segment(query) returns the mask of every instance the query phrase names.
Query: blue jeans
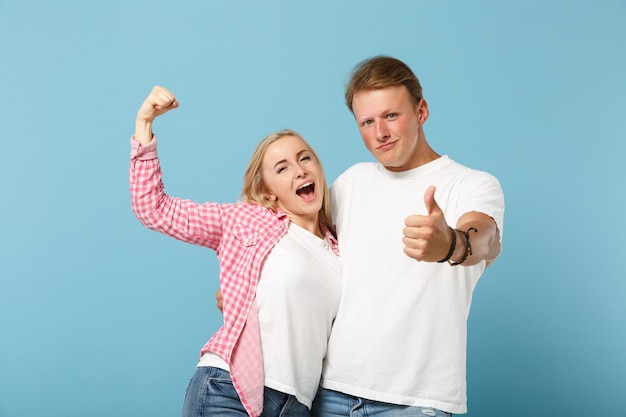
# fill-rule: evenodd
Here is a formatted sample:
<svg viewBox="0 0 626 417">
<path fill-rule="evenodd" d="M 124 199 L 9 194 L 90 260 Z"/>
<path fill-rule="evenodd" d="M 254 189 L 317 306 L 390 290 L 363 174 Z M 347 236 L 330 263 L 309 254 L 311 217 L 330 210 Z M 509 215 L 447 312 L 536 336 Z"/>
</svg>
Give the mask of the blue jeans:
<svg viewBox="0 0 626 417">
<path fill-rule="evenodd" d="M 353 396 L 339 392 L 320 387 L 312 406 L 311 415 L 314 417 L 451 417 L 452 414 L 436 409 L 430 407 L 410 406 L 393 404 L 375 401 Z"/>
<path fill-rule="evenodd" d="M 184 401 L 182 417 L 205 417 L 209 416 L 230 417 L 248 417 L 248 416 L 233 385 L 229 372 L 216 367 L 198 367 L 188 386 Z M 294 396 L 290 395 L 265 387 L 264 392 L 264 408 L 261 417 L 310 417 L 310 411 L 306 406 L 298 402 Z"/>
</svg>

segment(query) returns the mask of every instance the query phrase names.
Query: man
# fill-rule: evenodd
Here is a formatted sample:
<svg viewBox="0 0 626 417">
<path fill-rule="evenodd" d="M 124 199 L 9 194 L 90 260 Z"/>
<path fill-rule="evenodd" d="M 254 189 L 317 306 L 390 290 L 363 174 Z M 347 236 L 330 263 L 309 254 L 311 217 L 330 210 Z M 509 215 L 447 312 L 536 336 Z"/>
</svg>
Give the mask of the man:
<svg viewBox="0 0 626 417">
<path fill-rule="evenodd" d="M 406 64 L 391 57 L 373 57 L 356 66 L 346 90 L 346 103 L 354 116 L 365 145 L 379 163 L 359 163 L 345 171 L 333 184 L 331 191 L 333 217 L 336 224 L 344 270 L 343 296 L 330 338 L 320 389 L 313 407 L 313 416 L 442 416 L 466 412 L 466 329 L 473 289 L 485 268 L 500 254 L 504 204 L 500 183 L 490 174 L 470 169 L 436 153 L 427 143 L 423 127 L 430 114 L 418 79 Z"/>
</svg>

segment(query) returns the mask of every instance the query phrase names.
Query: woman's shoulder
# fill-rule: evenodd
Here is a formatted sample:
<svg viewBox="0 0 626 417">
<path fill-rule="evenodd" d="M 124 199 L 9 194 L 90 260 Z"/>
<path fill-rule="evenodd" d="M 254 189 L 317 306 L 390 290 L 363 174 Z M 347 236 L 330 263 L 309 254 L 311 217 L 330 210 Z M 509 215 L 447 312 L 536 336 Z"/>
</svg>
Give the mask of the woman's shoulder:
<svg viewBox="0 0 626 417">
<path fill-rule="evenodd" d="M 289 219 L 287 215 L 280 210 L 274 211 L 260 204 L 243 201 L 227 205 L 225 208 L 228 213 L 225 218 L 225 233 L 237 236 L 247 246 L 253 242 L 257 242 L 265 236 L 285 233 L 289 223 Z"/>
<path fill-rule="evenodd" d="M 225 205 L 224 209 L 229 212 L 234 219 L 239 223 L 256 222 L 254 221 L 267 222 L 280 221 L 287 215 L 280 210 L 274 211 L 269 208 L 262 205 L 262 204 L 246 201 L 240 201 L 235 203 Z"/>
</svg>

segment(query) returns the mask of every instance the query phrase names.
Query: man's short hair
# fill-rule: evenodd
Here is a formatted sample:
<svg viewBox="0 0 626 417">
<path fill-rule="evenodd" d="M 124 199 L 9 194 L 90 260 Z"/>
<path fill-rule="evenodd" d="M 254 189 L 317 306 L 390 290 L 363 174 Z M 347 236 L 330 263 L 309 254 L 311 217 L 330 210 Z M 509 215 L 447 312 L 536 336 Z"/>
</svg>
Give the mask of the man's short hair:
<svg viewBox="0 0 626 417">
<path fill-rule="evenodd" d="M 353 69 L 351 73 L 350 79 L 346 87 L 345 96 L 346 104 L 352 113 L 353 97 L 357 92 L 365 90 L 371 90 L 395 86 L 405 86 L 408 92 L 413 105 L 416 107 L 422 98 L 422 88 L 417 77 L 409 67 L 403 62 L 395 58 L 381 55 L 369 58 L 358 63 Z"/>
</svg>

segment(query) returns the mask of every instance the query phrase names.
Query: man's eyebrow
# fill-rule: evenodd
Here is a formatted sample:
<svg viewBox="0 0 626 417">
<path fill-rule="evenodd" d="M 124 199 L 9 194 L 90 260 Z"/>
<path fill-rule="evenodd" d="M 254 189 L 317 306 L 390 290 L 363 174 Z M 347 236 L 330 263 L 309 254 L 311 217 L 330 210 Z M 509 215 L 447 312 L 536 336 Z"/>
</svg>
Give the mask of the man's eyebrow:
<svg viewBox="0 0 626 417">
<path fill-rule="evenodd" d="M 366 120 L 370 120 L 376 118 L 377 116 L 386 115 L 394 113 L 398 113 L 401 111 L 397 108 L 387 108 L 373 115 L 361 116 L 363 117 L 356 119 L 361 122 Z"/>
</svg>

